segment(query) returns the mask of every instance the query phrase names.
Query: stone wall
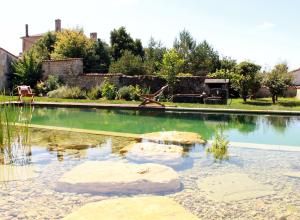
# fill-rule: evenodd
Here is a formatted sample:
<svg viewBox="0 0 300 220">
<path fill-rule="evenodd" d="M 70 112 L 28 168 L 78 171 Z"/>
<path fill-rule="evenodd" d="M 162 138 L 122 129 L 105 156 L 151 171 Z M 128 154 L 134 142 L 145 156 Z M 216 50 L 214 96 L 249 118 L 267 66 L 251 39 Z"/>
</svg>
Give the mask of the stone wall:
<svg viewBox="0 0 300 220">
<path fill-rule="evenodd" d="M 7 74 L 9 71 L 10 66 L 12 62 L 13 61 L 17 59 L 17 57 L 5 50 L 1 48 L 0 49 L 0 91 L 5 89 L 7 86 L 7 82 L 6 78 Z"/>
<path fill-rule="evenodd" d="M 66 80 L 70 77 L 78 76 L 83 74 L 83 59 L 81 58 L 67 58 L 69 59 L 53 60 L 44 60 L 42 63 L 43 75 L 43 79 L 45 79 L 50 75 L 56 75 L 60 77 L 61 79 Z"/>
<path fill-rule="evenodd" d="M 64 81 L 67 85 L 72 86 L 78 86 L 85 89 L 90 89 L 95 86 L 100 85 L 106 80 L 115 84 L 119 88 L 123 86 L 134 85 L 138 85 L 142 88 L 150 88 L 152 93 L 156 91 L 166 84 L 166 81 L 156 76 L 145 75 L 141 76 L 128 76 L 120 74 L 84 74 L 82 75 L 74 76 L 70 77 L 66 77 Z M 204 83 L 205 77 L 200 77 L 194 76 L 196 77 L 178 77 L 178 82 L 176 88 L 175 93 L 202 93 L 204 88 Z"/>
</svg>

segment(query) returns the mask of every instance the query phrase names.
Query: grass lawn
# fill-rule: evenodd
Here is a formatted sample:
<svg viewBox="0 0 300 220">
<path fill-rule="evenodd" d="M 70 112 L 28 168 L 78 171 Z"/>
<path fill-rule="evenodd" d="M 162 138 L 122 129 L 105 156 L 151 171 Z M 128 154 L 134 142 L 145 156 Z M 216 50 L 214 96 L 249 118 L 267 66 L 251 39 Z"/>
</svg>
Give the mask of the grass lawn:
<svg viewBox="0 0 300 220">
<path fill-rule="evenodd" d="M 245 104 L 242 99 L 233 99 L 230 105 L 211 105 L 192 103 L 177 103 L 165 102 L 164 104 L 167 106 L 178 107 L 201 108 L 214 108 L 235 109 L 258 110 L 281 110 L 300 111 L 300 100 L 293 98 L 280 98 L 278 103 L 272 104 L 271 98 L 266 98 L 262 99 L 250 100 Z M 113 100 L 108 100 L 102 99 L 98 100 L 78 99 L 64 99 L 54 98 L 40 97 L 36 97 L 35 100 L 37 102 L 64 102 L 87 103 L 111 104 L 135 104 L 137 105 L 141 102 L 137 101 Z M 0 96 L 0 101 L 15 101 L 19 98 L 15 97 L 4 96 Z"/>
</svg>

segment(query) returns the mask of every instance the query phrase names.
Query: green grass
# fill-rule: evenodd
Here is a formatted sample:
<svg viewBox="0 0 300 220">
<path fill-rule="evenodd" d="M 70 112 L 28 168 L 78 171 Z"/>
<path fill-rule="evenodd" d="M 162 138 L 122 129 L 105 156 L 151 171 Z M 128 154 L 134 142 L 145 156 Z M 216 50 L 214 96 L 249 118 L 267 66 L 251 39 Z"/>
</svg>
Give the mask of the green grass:
<svg viewBox="0 0 300 220">
<path fill-rule="evenodd" d="M 283 110 L 296 111 L 300 111 L 300 100 L 293 98 L 280 98 L 277 104 L 272 104 L 271 98 L 265 98 L 263 99 L 250 100 L 246 102 L 248 103 L 244 103 L 242 99 L 233 99 L 231 105 L 211 105 L 192 103 L 177 103 L 165 102 L 164 104 L 167 106 L 179 107 L 200 108 L 216 108 L 231 109 L 254 110 Z M 110 104 L 133 104 L 137 105 L 141 103 L 138 101 L 113 100 L 109 100 L 101 99 L 97 100 L 79 99 L 66 99 L 54 98 L 40 97 L 36 97 L 35 100 L 37 102 L 64 102 L 83 103 L 87 103 Z M 15 95 L 15 97 L 0 96 L 0 102 L 8 99 L 13 101 L 17 101 L 18 99 Z"/>
</svg>

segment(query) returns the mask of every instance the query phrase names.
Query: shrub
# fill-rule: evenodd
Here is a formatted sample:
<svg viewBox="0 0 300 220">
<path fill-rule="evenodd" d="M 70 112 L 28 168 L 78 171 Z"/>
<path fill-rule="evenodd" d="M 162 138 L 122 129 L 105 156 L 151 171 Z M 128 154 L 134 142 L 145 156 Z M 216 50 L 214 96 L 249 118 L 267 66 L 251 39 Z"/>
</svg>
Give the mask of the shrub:
<svg viewBox="0 0 300 220">
<path fill-rule="evenodd" d="M 105 81 L 102 87 L 102 88 L 101 92 L 103 98 L 104 97 L 109 100 L 111 100 L 115 99 L 117 94 L 116 87 L 115 85 L 110 83 L 106 81 L 106 83 Z"/>
<path fill-rule="evenodd" d="M 55 90 L 48 92 L 47 96 L 51 98 L 58 98 L 75 99 L 82 99 L 86 98 L 86 92 L 82 90 L 78 87 L 72 87 L 62 86 Z"/>
<path fill-rule="evenodd" d="M 53 75 L 49 75 L 47 80 L 45 81 L 45 85 L 47 92 L 52 91 L 58 89 L 60 85 L 58 76 Z"/>
<path fill-rule="evenodd" d="M 131 86 L 125 86 L 119 89 L 118 93 L 117 95 L 118 99 L 124 99 L 128 101 L 133 100 L 138 100 L 141 94 L 141 90 L 139 86 L 138 85 L 134 86 L 130 85 Z"/>
<path fill-rule="evenodd" d="M 94 87 L 89 91 L 87 93 L 87 97 L 92 100 L 96 100 L 101 98 L 102 96 L 102 85 Z"/>
<path fill-rule="evenodd" d="M 46 91 L 47 93 L 45 83 L 43 81 L 39 81 L 41 82 L 38 82 L 35 88 L 35 92 L 40 96 L 43 96 L 44 93 L 45 95 Z"/>
</svg>

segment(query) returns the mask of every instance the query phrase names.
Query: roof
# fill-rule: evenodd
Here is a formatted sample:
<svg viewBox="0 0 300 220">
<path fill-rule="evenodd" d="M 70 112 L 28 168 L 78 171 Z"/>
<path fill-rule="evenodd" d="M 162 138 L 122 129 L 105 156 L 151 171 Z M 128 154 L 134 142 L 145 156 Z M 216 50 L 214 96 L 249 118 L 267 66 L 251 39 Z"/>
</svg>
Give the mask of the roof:
<svg viewBox="0 0 300 220">
<path fill-rule="evenodd" d="M 294 79 L 293 80 L 293 85 L 298 86 L 300 86 L 300 68 L 295 70 L 291 72 L 290 72 Z"/>
<path fill-rule="evenodd" d="M 17 59 L 18 57 L 15 55 L 11 53 L 4 49 L 5 48 L 0 47 L 0 51 L 1 50 L 10 55 L 11 56 L 12 56 Z"/>
<path fill-rule="evenodd" d="M 205 84 L 228 84 L 229 83 L 229 79 L 205 79 Z"/>
<path fill-rule="evenodd" d="M 78 60 L 83 60 L 83 58 L 66 58 L 62 59 L 56 59 L 46 60 L 42 60 L 42 62 L 59 62 L 63 61 Z"/>
</svg>

